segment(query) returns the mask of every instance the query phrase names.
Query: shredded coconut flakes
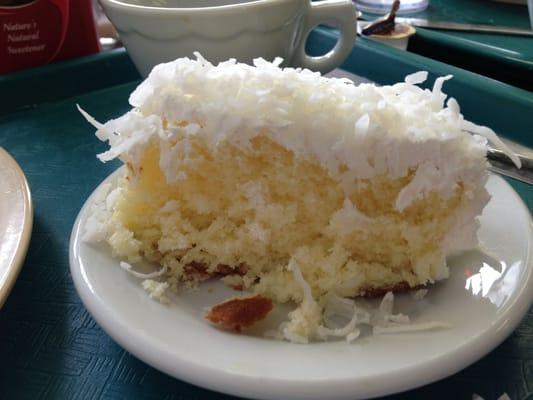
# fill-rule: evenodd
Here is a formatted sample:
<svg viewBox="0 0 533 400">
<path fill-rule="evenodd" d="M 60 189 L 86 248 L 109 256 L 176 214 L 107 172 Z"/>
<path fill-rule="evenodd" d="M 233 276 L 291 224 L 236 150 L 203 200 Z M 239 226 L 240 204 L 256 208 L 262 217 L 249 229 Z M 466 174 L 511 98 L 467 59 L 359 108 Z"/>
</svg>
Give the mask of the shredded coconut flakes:
<svg viewBox="0 0 533 400">
<path fill-rule="evenodd" d="M 303 301 L 296 309 L 289 314 L 289 321 L 282 323 L 277 332 L 269 331 L 268 336 L 278 339 L 281 337 L 296 343 L 308 343 L 309 339 L 315 338 L 325 340 L 329 337 L 344 337 L 347 342 L 352 342 L 360 337 L 361 332 L 359 328 L 366 325 L 371 327 L 374 335 L 409 333 L 440 329 L 448 329 L 452 325 L 441 321 L 433 321 L 412 323 L 409 316 L 399 313 L 394 315 L 394 296 L 393 292 L 387 292 L 376 310 L 366 310 L 358 305 L 354 300 L 340 297 L 334 294 L 328 296 L 325 306 L 321 307 L 314 298 L 310 287 L 303 276 L 294 257 L 289 263 L 288 267 L 303 293 Z M 343 320 L 348 320 L 347 324 L 340 326 L 335 321 L 336 317 Z"/>
<path fill-rule="evenodd" d="M 128 262 L 121 261 L 120 263 L 120 267 L 132 275 L 138 278 L 145 279 L 150 279 L 162 276 L 167 272 L 167 268 L 165 267 L 161 268 L 160 270 L 149 273 L 142 273 L 135 271 L 131 265 L 132 264 L 126 263 Z"/>
<path fill-rule="evenodd" d="M 177 131 L 201 137 L 214 149 L 224 141 L 245 148 L 253 137 L 263 134 L 299 157 L 317 159 L 335 179 L 368 178 L 386 171 L 393 177 L 405 176 L 414 167 L 427 162 L 431 167 L 427 171 L 439 171 L 438 179 L 421 177 L 422 189 L 440 191 L 457 181 L 478 180 L 478 174 L 465 172 L 461 164 L 450 161 L 459 158 L 477 157 L 486 153 L 486 144 L 475 138 L 480 134 L 520 165 L 519 159 L 490 129 L 464 120 L 455 101 L 450 98 L 445 105 L 446 96 L 441 87 L 451 76 L 436 78 L 432 91 L 416 86 L 426 81 L 428 74 L 423 71 L 408 75 L 402 83 L 381 87 L 371 84 L 356 85 L 344 79 L 327 78 L 308 70 L 280 67 L 280 58 L 271 63 L 261 59 L 254 60 L 254 66 L 238 63 L 232 59 L 214 66 L 196 52 L 196 59 L 183 58 L 156 66 L 145 81 L 140 84 L 130 96 L 131 111 L 118 119 L 101 124 L 79 107 L 84 117 L 98 129 L 97 137 L 109 141 L 110 149 L 98 157 L 104 162 L 119 157 L 128 161 L 140 157 L 140 149 L 151 140 L 170 141 Z M 176 179 L 171 159 L 162 158 L 161 167 L 170 182 Z M 183 121 L 186 125 L 163 129 L 163 121 Z M 402 199 L 401 206 L 405 207 L 417 198 L 415 194 Z M 398 151 L 406 142 L 412 143 L 413 151 Z M 380 154 L 370 163 L 365 161 L 368 154 Z M 348 169 L 339 173 L 341 167 Z"/>
</svg>

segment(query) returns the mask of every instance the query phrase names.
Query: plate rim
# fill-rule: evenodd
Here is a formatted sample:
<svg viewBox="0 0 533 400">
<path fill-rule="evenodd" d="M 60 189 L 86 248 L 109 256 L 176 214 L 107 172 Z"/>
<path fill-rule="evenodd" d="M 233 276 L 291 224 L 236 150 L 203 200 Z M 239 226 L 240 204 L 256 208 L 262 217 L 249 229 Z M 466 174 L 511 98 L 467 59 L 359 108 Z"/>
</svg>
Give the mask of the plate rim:
<svg viewBox="0 0 533 400">
<path fill-rule="evenodd" d="M 4 161 L 8 168 L 15 172 L 23 198 L 23 228 L 12 258 L 12 262 L 8 266 L 8 270 L 4 284 L 0 286 L 0 309 L 3 307 L 16 281 L 24 263 L 31 239 L 33 224 L 33 220 L 34 212 L 31 191 L 25 175 L 22 169 L 15 159 L 4 148 L 0 146 L 0 160 Z"/>
<path fill-rule="evenodd" d="M 528 297 L 528 293 L 533 293 L 533 222 L 530 210 L 520 196 L 508 182 L 498 175 L 490 174 L 492 179 L 499 179 L 529 217 L 528 223 L 529 239 L 527 243 L 526 278 L 508 308 L 515 311 L 509 316 L 509 310 L 498 316 L 493 325 L 505 318 L 510 319 L 502 328 L 493 332 L 489 330 L 464 343 L 452 352 L 424 364 L 423 372 L 420 365 L 415 365 L 404 368 L 395 376 L 390 376 L 385 389 L 356 387 L 375 375 L 335 379 L 303 379 L 276 377 L 261 378 L 223 370 L 183 357 L 171 360 L 164 356 L 164 348 L 160 345 L 149 343 L 149 335 L 139 332 L 124 334 L 127 330 L 127 321 L 110 318 L 113 314 L 110 307 L 94 294 L 87 283 L 82 264 L 78 263 L 81 222 L 84 213 L 102 184 L 109 182 L 124 168 L 120 167 L 101 181 L 84 203 L 77 216 L 71 234 L 69 244 L 69 262 L 71 275 L 76 289 L 85 307 L 103 330 L 122 347 L 133 355 L 154 368 L 170 376 L 197 386 L 232 395 L 250 398 L 273 399 L 281 396 L 285 399 L 321 399 L 334 393 L 337 399 L 353 399 L 383 396 L 416 388 L 445 378 L 454 374 L 481 359 L 505 340 L 518 326 L 530 308 L 533 301 L 533 294 Z M 150 351 L 142 350 L 143 346 L 148 346 Z M 300 390 L 305 383 L 305 394 Z M 468 346 L 468 352 L 461 351 Z M 331 391 L 330 387 L 335 387 L 335 392 Z M 201 376 L 210 376 L 202 380 Z"/>
</svg>

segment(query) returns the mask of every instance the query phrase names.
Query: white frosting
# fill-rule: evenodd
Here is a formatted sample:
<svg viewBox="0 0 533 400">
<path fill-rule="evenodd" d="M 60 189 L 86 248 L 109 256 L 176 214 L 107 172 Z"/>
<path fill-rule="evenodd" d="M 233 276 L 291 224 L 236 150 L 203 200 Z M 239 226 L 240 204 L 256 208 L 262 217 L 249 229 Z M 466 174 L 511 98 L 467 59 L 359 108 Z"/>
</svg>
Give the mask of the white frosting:
<svg viewBox="0 0 533 400">
<path fill-rule="evenodd" d="M 448 190 L 451 182 L 477 180 L 484 167 L 486 140 L 466 132 L 475 126 L 464 120 L 455 101 L 451 99 L 444 106 L 445 96 L 440 89 L 449 76 L 437 79 L 432 91 L 415 86 L 425 80 L 427 73 L 421 72 L 406 77 L 405 83 L 379 87 L 372 84 L 354 85 L 350 80 L 321 77 L 319 73 L 291 68 L 279 68 L 280 58 L 271 63 L 257 58 L 254 67 L 230 60 L 215 66 L 200 57 L 196 60 L 185 58 L 156 66 L 149 76 L 130 96 L 130 102 L 134 109 L 122 117 L 99 127 L 98 138 L 110 141 L 111 149 L 99 157 L 104 161 L 120 156 L 129 158 L 150 139 L 169 140 L 177 133 L 202 136 L 212 148 L 225 140 L 244 147 L 255 135 L 266 135 L 302 158 L 315 158 L 328 168 L 331 175 L 348 182 L 355 178 L 366 178 L 385 173 L 393 177 L 405 176 L 410 168 L 424 165 L 424 172 L 419 172 L 415 188 L 402 194 L 398 207 L 404 206 L 425 190 Z M 163 127 L 162 121 L 187 121 L 189 125 Z M 171 162 L 167 163 L 168 178 L 173 180 Z M 478 129 L 482 134 L 491 135 L 489 128 Z M 343 165 L 349 168 L 341 175 L 338 168 Z"/>
</svg>

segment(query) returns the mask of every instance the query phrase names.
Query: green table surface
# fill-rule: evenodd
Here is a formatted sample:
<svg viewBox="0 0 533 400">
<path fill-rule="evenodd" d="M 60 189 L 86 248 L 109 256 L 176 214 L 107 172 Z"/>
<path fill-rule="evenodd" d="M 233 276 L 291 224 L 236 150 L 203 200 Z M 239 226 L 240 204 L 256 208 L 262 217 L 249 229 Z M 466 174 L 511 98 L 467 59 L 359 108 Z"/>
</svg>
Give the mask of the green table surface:
<svg viewBox="0 0 533 400">
<path fill-rule="evenodd" d="M 436 30 L 417 28 L 417 34 L 410 39 L 409 46 L 410 51 L 498 79 L 529 90 L 533 90 L 533 37 L 512 36 L 508 35 Z M 407 16 L 426 18 L 433 21 L 450 21 L 454 22 L 508 26 L 518 28 L 531 29 L 528 13 L 527 6 L 501 3 L 489 0 L 430 0 L 429 6 L 425 11 Z"/>
<path fill-rule="evenodd" d="M 78 113 L 75 106 L 78 102 L 103 121 L 129 110 L 127 99 L 137 81 L 88 92 L 82 87 L 77 95 L 67 89 L 68 97 L 59 99 L 51 92 L 47 102 L 41 98 L 37 106 L 0 115 L 0 144 L 15 157 L 25 172 L 32 190 L 35 212 L 33 234 L 25 263 L 12 292 L 0 313 L 0 399 L 228 399 L 232 397 L 198 388 L 159 372 L 137 359 L 117 345 L 95 322 L 83 306 L 73 286 L 68 267 L 68 241 L 74 220 L 85 199 L 98 184 L 117 167 L 117 163 L 101 164 L 94 156 L 106 147 L 93 136 L 94 131 Z M 362 42 L 353 52 L 344 67 L 354 73 L 384 83 L 400 80 L 406 73 L 423 68 L 430 70 L 433 74 L 454 73 L 457 78 L 449 88 L 463 105 L 468 117 L 497 124 L 498 119 L 512 119 L 510 132 L 525 132 L 527 121 L 519 119 L 519 112 L 533 114 L 533 100 L 527 92 L 417 56 L 409 56 L 407 61 L 402 52 L 391 51 L 386 47 Z M 533 399 L 533 313 L 531 309 L 516 331 L 496 349 L 479 361 L 452 376 L 432 384 L 387 398 L 394 399 L 471 399 L 474 391 L 488 400 L 495 399 L 505 391 L 513 399 Z M 311 48 L 320 53 L 332 45 L 334 38 L 327 33 L 314 35 Z M 525 184 L 510 182 L 532 211 L 533 207 L 533 190 Z M 125 66 L 129 62 L 124 52 L 101 56 L 101 63 L 108 63 L 111 71 L 114 64 Z M 65 81 L 75 78 L 85 68 L 79 64 L 67 64 L 63 77 Z M 501 110 L 498 116 L 490 112 L 479 112 L 478 108 L 490 103 Z M 531 146 L 532 138 L 519 134 L 516 138 Z M 93 83 L 97 89 L 101 84 L 96 77 Z M 34 71 L 41 80 L 44 76 L 41 71 Z M 49 83 L 59 78 L 50 74 Z M 5 81 L 0 91 L 10 85 Z M 116 76 L 116 82 L 120 83 L 122 76 Z M 29 98 L 31 104 L 38 101 Z"/>
</svg>

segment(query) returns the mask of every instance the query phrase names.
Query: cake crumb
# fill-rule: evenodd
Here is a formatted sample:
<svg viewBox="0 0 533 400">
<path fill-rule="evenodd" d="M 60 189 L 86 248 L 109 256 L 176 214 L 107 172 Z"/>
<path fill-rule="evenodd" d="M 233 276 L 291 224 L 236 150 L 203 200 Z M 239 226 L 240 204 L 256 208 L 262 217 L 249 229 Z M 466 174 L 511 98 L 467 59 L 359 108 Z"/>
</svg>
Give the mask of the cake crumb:
<svg viewBox="0 0 533 400">
<path fill-rule="evenodd" d="M 169 283 L 165 282 L 160 282 L 150 279 L 146 279 L 142 282 L 142 286 L 146 292 L 147 291 L 150 297 L 151 298 L 158 301 L 163 304 L 167 304 L 170 303 L 170 299 L 166 296 L 165 292 L 170 287 Z"/>
<path fill-rule="evenodd" d="M 222 327 L 237 332 L 241 332 L 241 330 L 249 328 L 259 321 L 263 320 L 273 308 L 273 303 L 271 299 L 260 295 L 251 297 L 239 298 L 234 298 L 215 305 L 208 313 L 206 317 L 209 321 Z"/>
</svg>

